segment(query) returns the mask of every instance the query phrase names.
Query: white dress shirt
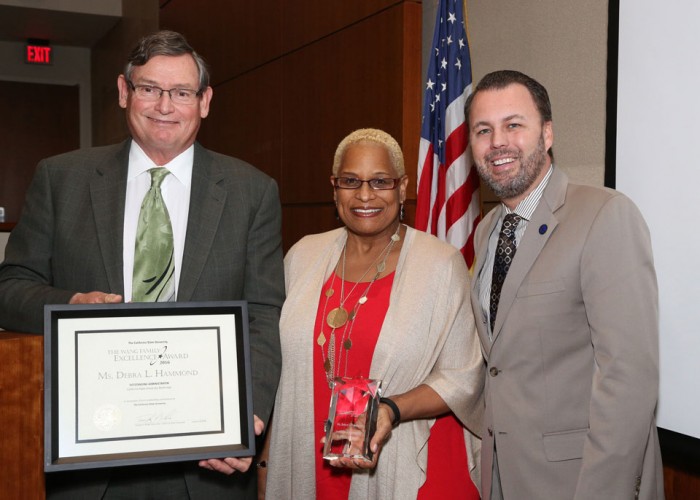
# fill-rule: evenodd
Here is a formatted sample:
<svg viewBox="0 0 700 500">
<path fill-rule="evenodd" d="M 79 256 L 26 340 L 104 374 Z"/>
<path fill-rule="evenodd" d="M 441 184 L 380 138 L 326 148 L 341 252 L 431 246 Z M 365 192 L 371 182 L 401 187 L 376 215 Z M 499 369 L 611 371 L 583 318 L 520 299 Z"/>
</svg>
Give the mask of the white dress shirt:
<svg viewBox="0 0 700 500">
<path fill-rule="evenodd" d="M 490 323 L 490 301 L 493 269 L 496 249 L 501 228 L 505 215 L 509 213 L 515 213 L 521 217 L 521 219 L 515 231 L 515 238 L 516 250 L 524 234 L 529 221 L 537 207 L 550 178 L 554 167 L 552 165 L 540 184 L 524 199 L 523 199 L 512 212 L 505 204 L 501 204 L 501 213 L 497 223 L 489 237 L 485 263 L 481 270 L 479 277 L 479 297 L 483 315 L 484 315 L 489 333 L 489 338 L 492 335 Z"/>
<path fill-rule="evenodd" d="M 132 140 L 130 149 L 124 220 L 123 246 L 124 302 L 131 302 L 136 232 L 142 202 L 150 187 L 151 179 L 148 170 L 158 166 L 150 159 L 136 142 Z M 193 144 L 168 164 L 160 166 L 168 169 L 172 173 L 165 177 L 161 186 L 161 192 L 169 214 L 173 231 L 174 243 L 175 273 L 174 278 L 176 295 L 178 290 L 188 219 L 194 150 Z"/>
</svg>

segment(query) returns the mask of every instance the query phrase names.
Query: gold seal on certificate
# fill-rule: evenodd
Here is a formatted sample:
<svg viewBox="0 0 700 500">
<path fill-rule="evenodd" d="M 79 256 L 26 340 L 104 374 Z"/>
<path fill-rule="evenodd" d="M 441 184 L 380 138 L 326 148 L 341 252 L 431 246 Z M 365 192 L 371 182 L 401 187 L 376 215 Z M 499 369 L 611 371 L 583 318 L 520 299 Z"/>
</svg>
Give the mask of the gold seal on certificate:
<svg viewBox="0 0 700 500">
<path fill-rule="evenodd" d="M 343 457 L 372 461 L 373 454 L 369 446 L 372 437 L 376 429 L 376 423 L 379 401 L 381 394 L 381 381 L 361 377 L 349 378 L 339 378 L 334 379 L 328 419 L 325 424 L 326 438 L 323 452 L 324 458 L 330 460 Z"/>
</svg>

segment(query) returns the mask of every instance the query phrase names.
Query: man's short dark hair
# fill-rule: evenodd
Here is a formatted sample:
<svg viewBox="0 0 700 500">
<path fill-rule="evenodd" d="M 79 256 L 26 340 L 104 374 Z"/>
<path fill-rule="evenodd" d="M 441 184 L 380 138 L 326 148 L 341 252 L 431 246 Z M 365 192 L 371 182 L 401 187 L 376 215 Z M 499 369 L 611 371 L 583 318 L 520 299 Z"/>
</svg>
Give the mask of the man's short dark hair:
<svg viewBox="0 0 700 500">
<path fill-rule="evenodd" d="M 546 88 L 541 84 L 532 78 L 520 72 L 512 70 L 500 70 L 485 75 L 480 81 L 465 103 L 465 116 L 468 121 L 471 105 L 475 96 L 481 91 L 503 89 L 512 84 L 519 84 L 525 86 L 532 97 L 541 116 L 543 122 L 552 121 L 552 116 L 551 103 Z"/>
<path fill-rule="evenodd" d="M 179 56 L 184 54 L 188 54 L 192 56 L 197 66 L 199 75 L 199 85 L 198 92 L 206 89 L 209 85 L 209 71 L 206 63 L 201 56 L 194 51 L 182 34 L 172 31 L 162 30 L 146 36 L 141 39 L 134 48 L 127 59 L 127 63 L 124 70 L 124 75 L 127 81 L 131 81 L 131 77 L 134 67 L 144 65 L 152 58 L 159 55 L 168 56 Z"/>
</svg>

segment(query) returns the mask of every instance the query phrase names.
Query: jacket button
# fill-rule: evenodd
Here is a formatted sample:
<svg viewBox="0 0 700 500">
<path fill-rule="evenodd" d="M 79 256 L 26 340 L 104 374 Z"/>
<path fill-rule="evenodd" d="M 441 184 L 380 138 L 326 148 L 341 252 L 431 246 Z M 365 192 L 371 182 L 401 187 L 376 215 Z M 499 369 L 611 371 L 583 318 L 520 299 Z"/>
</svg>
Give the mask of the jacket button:
<svg viewBox="0 0 700 500">
<path fill-rule="evenodd" d="M 489 371 L 490 375 L 493 377 L 497 376 L 499 372 L 499 370 L 495 367 L 491 367 Z"/>
</svg>

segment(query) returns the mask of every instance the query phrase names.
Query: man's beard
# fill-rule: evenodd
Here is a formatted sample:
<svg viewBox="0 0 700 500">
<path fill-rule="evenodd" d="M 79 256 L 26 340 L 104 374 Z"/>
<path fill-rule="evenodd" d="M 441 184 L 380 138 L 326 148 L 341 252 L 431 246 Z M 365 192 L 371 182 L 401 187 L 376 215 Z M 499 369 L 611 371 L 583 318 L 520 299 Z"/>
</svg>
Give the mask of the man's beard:
<svg viewBox="0 0 700 500">
<path fill-rule="evenodd" d="M 547 154 L 545 150 L 544 139 L 541 135 L 536 148 L 526 159 L 522 159 L 522 151 L 518 156 L 516 161 L 520 161 L 521 167 L 515 177 L 506 179 L 505 181 L 499 181 L 493 176 L 489 170 L 488 164 L 491 158 L 509 153 L 512 151 L 503 150 L 492 153 L 487 156 L 483 164 L 476 163 L 477 169 L 481 178 L 491 189 L 499 199 L 509 199 L 517 197 L 525 193 L 535 181 L 541 172 L 546 163 Z"/>
</svg>

